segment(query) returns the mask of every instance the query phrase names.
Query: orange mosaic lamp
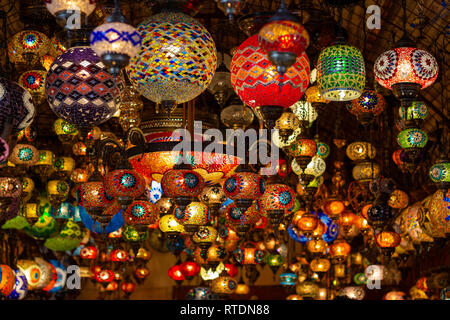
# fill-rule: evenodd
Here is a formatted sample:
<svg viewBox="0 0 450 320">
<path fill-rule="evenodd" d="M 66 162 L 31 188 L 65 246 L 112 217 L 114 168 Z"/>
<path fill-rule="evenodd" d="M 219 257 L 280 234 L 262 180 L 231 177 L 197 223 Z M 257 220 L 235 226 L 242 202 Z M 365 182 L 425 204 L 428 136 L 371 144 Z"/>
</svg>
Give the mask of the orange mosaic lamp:
<svg viewBox="0 0 450 320">
<path fill-rule="evenodd" d="M 174 167 L 180 156 L 180 151 L 173 151 L 174 147 L 181 141 L 177 138 L 172 137 L 172 132 L 165 132 L 146 136 L 146 150 L 144 154 L 140 154 L 138 147 L 133 147 L 128 150 L 129 159 L 130 163 L 135 170 L 148 181 L 154 180 L 161 183 L 163 175 Z M 202 176 L 206 185 L 212 185 L 217 183 L 233 174 L 234 170 L 240 162 L 238 156 L 229 156 L 225 154 L 226 147 L 223 147 L 224 153 L 216 153 L 197 151 L 186 152 L 185 156 L 191 165 L 193 170 Z"/>
</svg>

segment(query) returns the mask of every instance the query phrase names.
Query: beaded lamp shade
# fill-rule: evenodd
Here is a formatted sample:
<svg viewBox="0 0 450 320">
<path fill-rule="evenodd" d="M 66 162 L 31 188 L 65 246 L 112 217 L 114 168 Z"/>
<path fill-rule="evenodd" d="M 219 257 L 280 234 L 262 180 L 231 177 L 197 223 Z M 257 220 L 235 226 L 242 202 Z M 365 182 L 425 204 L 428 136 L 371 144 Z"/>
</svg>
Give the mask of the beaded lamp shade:
<svg viewBox="0 0 450 320">
<path fill-rule="evenodd" d="M 357 48 L 347 45 L 338 44 L 326 48 L 320 53 L 317 66 L 318 74 L 318 88 L 321 94 L 325 99 L 333 101 L 346 101 L 356 99 L 361 95 L 365 85 L 365 69 L 363 56 Z"/>
<path fill-rule="evenodd" d="M 28 285 L 28 289 L 31 290 L 35 290 L 37 286 L 40 281 L 41 277 L 42 277 L 43 271 L 40 266 L 35 261 L 31 260 L 17 260 L 17 265 L 20 271 L 21 271 L 25 274 Z"/>
<path fill-rule="evenodd" d="M 120 102 L 120 94 L 123 88 L 123 84 L 120 77 L 115 78 L 109 74 L 100 59 L 90 47 L 73 47 L 55 59 L 48 72 L 45 86 L 48 100 L 50 106 L 57 116 L 79 127 L 85 127 L 94 126 L 106 121 L 118 110 Z"/>
<path fill-rule="evenodd" d="M 438 64 L 436 60 L 431 54 L 426 51 L 411 47 L 399 47 L 385 52 L 380 55 L 375 62 L 374 67 L 374 73 L 376 81 L 385 88 L 392 89 L 392 85 L 403 83 L 412 83 L 420 85 L 421 89 L 424 89 L 434 83 L 438 75 Z"/>
<path fill-rule="evenodd" d="M 290 146 L 290 153 L 293 157 L 302 156 L 307 156 L 312 158 L 316 153 L 317 151 L 317 145 L 315 141 L 311 139 L 303 138 L 299 138 L 293 142 Z"/>
<path fill-rule="evenodd" d="M 227 275 L 223 275 L 211 281 L 211 288 L 212 292 L 219 294 L 231 294 L 235 291 L 237 286 L 237 282 Z"/>
<path fill-rule="evenodd" d="M 135 225 L 149 225 L 155 223 L 159 217 L 159 208 L 154 204 L 148 201 L 136 200 L 129 206 L 128 206 L 123 215 L 124 220 L 126 224 Z"/>
<path fill-rule="evenodd" d="M 292 160 L 291 167 L 294 173 L 300 176 L 303 172 L 307 175 L 311 175 L 315 177 L 319 177 L 320 176 L 325 172 L 326 168 L 326 162 L 320 157 L 316 155 L 311 160 L 304 171 L 298 164 L 295 159 Z"/>
<path fill-rule="evenodd" d="M 142 39 L 142 46 L 137 55 L 132 58 L 127 69 L 128 76 L 134 87 L 144 96 L 153 102 L 160 103 L 164 101 L 173 101 L 178 104 L 192 100 L 204 91 L 210 83 L 216 69 L 217 58 L 215 44 L 209 32 L 193 18 L 182 13 L 164 12 L 153 16 L 139 25 L 137 29 Z"/>
<path fill-rule="evenodd" d="M 404 149 L 413 148 L 423 148 L 427 144 L 428 138 L 426 132 L 417 128 L 410 128 L 402 131 L 398 134 L 397 139 L 398 144 Z"/>
<path fill-rule="evenodd" d="M 3 123 L 7 118 L 9 123 L 12 123 L 13 127 L 18 131 L 25 129 L 30 125 L 34 118 L 35 114 L 35 110 L 30 93 L 14 82 L 12 82 L 4 78 L 0 78 L 0 123 Z M 9 120 L 10 117 L 13 120 Z"/>
<path fill-rule="evenodd" d="M 19 85 L 28 91 L 32 96 L 36 104 L 41 104 L 45 99 L 45 81 L 47 72 L 40 70 L 31 70 L 21 74 L 18 80 Z"/>
<path fill-rule="evenodd" d="M 235 51 L 230 67 L 232 85 L 236 93 L 245 104 L 253 108 L 264 106 L 279 106 L 287 108 L 299 101 L 309 84 L 310 67 L 308 57 L 304 52 L 297 57 L 296 61 L 286 72 L 281 83 L 279 83 L 279 75 L 275 67 L 270 63 L 264 50 L 258 46 L 257 35 L 253 35 L 242 43 Z"/>
<path fill-rule="evenodd" d="M 50 47 L 50 41 L 48 37 L 44 34 L 38 31 L 30 30 L 25 30 L 15 34 L 10 40 L 14 49 L 14 54 L 18 56 L 22 59 L 31 64 L 34 61 L 39 61 L 38 59 L 49 51 Z"/>
</svg>

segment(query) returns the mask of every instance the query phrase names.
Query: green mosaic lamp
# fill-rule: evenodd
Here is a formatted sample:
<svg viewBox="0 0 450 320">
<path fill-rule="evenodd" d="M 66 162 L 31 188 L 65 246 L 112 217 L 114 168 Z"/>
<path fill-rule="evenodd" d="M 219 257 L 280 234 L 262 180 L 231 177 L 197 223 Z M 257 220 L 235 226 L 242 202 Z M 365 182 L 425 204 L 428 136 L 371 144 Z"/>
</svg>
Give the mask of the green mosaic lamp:
<svg viewBox="0 0 450 320">
<path fill-rule="evenodd" d="M 428 139 L 426 132 L 418 128 L 408 128 L 403 130 L 399 133 L 397 137 L 397 141 L 400 147 L 405 150 L 406 154 L 407 154 L 410 161 L 414 163 L 419 159 L 421 151 L 427 143 Z"/>
<path fill-rule="evenodd" d="M 361 52 L 356 48 L 346 43 L 343 36 L 343 29 L 339 28 L 336 42 L 331 46 L 324 49 L 319 56 L 317 66 L 317 79 L 319 92 L 325 99 L 333 101 L 348 101 L 356 99 L 360 97 L 365 87 L 365 70 L 364 59 Z"/>
</svg>

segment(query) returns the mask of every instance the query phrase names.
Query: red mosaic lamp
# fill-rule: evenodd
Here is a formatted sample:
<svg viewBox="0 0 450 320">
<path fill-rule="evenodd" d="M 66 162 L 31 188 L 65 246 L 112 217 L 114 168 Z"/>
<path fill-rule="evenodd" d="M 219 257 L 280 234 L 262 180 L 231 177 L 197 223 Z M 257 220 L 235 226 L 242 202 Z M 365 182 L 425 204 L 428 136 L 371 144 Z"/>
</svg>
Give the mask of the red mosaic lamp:
<svg viewBox="0 0 450 320">
<path fill-rule="evenodd" d="M 268 23 L 261 28 L 258 35 L 258 42 L 260 46 L 267 54 L 270 62 L 275 65 L 277 70 L 280 75 L 280 80 L 282 80 L 283 76 L 286 72 L 295 62 L 298 56 L 304 53 L 309 44 L 309 36 L 305 28 L 300 24 L 300 20 L 294 15 L 289 12 L 285 5 L 285 1 L 282 0 L 280 7 L 274 16 L 269 19 Z"/>
</svg>

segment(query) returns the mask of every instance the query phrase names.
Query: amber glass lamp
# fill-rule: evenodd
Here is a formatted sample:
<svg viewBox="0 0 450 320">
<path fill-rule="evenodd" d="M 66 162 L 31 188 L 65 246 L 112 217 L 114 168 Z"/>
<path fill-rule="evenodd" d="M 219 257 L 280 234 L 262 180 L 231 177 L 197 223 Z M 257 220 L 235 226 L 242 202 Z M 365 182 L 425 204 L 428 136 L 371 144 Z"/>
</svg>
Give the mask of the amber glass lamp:
<svg viewBox="0 0 450 320">
<path fill-rule="evenodd" d="M 391 255 L 395 250 L 395 246 L 396 247 L 400 244 L 401 240 L 401 236 L 397 233 L 394 231 L 388 230 L 384 230 L 386 231 L 382 231 L 375 236 L 375 241 L 378 247 L 381 248 L 382 252 L 387 255 Z"/>
<path fill-rule="evenodd" d="M 296 227 L 307 237 L 309 237 L 314 231 L 317 227 L 319 222 L 319 220 L 316 216 L 309 212 L 305 212 L 297 222 Z"/>
<path fill-rule="evenodd" d="M 345 240 L 341 239 L 336 239 L 333 244 L 330 245 L 330 254 L 333 260 L 333 262 L 339 263 L 345 260 L 350 252 L 351 251 L 351 247 L 350 246 Z"/>
<path fill-rule="evenodd" d="M 313 259 L 310 263 L 310 267 L 313 272 L 321 273 L 325 273 L 326 272 L 330 269 L 330 265 L 331 265 L 329 260 L 324 258 L 319 258 L 317 259 Z"/>
<path fill-rule="evenodd" d="M 313 239 L 307 242 L 307 247 L 308 251 L 312 253 L 314 257 L 315 256 L 319 256 L 325 253 L 325 252 L 327 248 L 327 243 L 322 239 Z"/>
</svg>

